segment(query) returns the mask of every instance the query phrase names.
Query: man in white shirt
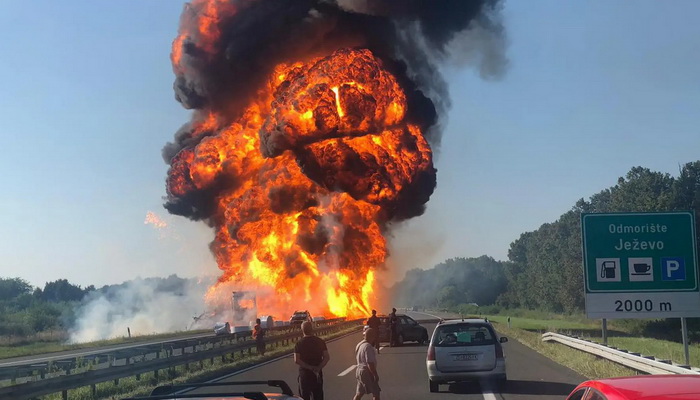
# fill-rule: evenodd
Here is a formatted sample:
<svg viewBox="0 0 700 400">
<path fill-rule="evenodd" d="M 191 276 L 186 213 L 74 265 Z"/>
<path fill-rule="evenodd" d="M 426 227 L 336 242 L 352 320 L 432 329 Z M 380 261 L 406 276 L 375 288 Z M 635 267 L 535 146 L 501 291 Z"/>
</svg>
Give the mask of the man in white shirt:
<svg viewBox="0 0 700 400">
<path fill-rule="evenodd" d="M 380 395 L 379 378 L 377 370 L 377 357 L 374 342 L 378 333 L 375 329 L 370 328 L 363 331 L 364 339 L 358 343 L 355 350 L 357 367 L 356 372 L 357 385 L 356 392 L 353 400 L 360 400 L 366 394 L 372 394 L 374 400 L 380 400 Z"/>
</svg>

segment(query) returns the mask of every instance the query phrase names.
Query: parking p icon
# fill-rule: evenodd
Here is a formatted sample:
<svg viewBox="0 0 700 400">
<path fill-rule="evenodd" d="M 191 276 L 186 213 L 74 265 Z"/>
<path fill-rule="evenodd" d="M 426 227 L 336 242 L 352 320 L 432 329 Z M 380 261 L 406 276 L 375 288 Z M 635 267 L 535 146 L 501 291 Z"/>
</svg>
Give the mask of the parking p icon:
<svg viewBox="0 0 700 400">
<path fill-rule="evenodd" d="M 686 274 L 685 267 L 684 258 L 680 257 L 661 257 L 662 275 L 662 279 L 666 281 L 681 281 L 686 279 Z"/>
</svg>

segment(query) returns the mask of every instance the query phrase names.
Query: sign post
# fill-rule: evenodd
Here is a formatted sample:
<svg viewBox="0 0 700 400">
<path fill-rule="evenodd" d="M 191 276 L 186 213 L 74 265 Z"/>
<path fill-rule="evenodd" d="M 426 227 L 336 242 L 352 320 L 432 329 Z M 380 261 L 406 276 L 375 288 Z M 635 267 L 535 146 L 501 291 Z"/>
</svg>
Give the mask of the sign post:
<svg viewBox="0 0 700 400">
<path fill-rule="evenodd" d="M 582 233 L 586 310 L 587 317 L 594 319 L 700 317 L 700 296 L 696 248 L 694 216 L 691 212 L 582 214 Z"/>
<path fill-rule="evenodd" d="M 684 347 L 685 365 L 690 366 L 689 354 L 688 339 L 688 335 L 686 319 L 687 318 L 683 317 L 681 319 L 682 341 L 683 340 Z"/>
<path fill-rule="evenodd" d="M 656 213 L 619 213 L 581 214 L 586 313 L 589 319 L 603 319 L 604 331 L 607 319 L 634 318 L 681 318 L 682 330 L 687 364 L 688 360 L 687 328 L 685 317 L 700 317 L 700 291 L 694 214 L 690 212 L 660 212 Z"/>
</svg>

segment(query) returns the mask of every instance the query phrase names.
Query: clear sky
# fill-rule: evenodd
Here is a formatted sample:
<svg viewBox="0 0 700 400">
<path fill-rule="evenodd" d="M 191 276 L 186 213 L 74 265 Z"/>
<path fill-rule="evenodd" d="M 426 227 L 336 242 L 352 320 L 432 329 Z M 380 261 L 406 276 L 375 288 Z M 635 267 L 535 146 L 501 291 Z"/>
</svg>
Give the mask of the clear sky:
<svg viewBox="0 0 700 400">
<path fill-rule="evenodd" d="M 482 81 L 474 69 L 445 68 L 454 102 L 437 156 L 438 186 L 425 215 L 400 226 L 393 232 L 391 267 L 400 272 L 416 267 L 427 268 L 449 257 L 487 255 L 506 260 L 509 244 L 522 233 L 554 220 L 577 201 L 612 185 L 634 165 L 676 175 L 680 164 L 700 159 L 700 23 L 700 2 L 692 0 L 671 2 L 641 1 L 636 2 L 509 0 L 504 11 L 509 40 L 510 67 L 502 80 Z M 81 1 L 61 2 L 48 1 L 4 2 L 0 16 L 0 109 L 2 113 L 0 171 L 0 277 L 21 277 L 36 285 L 62 278 L 81 285 L 119 283 L 136 277 L 214 274 L 218 271 L 207 247 L 213 233 L 205 226 L 168 215 L 161 207 L 166 169 L 159 151 L 189 115 L 173 98 L 169 53 L 182 9 L 181 1 Z M 147 211 L 154 211 L 170 225 L 160 230 L 143 223 Z"/>
</svg>

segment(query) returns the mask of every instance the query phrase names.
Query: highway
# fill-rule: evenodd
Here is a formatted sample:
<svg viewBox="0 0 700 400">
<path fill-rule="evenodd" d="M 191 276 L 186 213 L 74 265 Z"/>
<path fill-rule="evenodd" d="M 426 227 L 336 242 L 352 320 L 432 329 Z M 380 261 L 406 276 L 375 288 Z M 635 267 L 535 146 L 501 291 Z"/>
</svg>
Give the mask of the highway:
<svg viewBox="0 0 700 400">
<path fill-rule="evenodd" d="M 135 343 L 111 345 L 73 350 L 62 351 L 53 353 L 24 356 L 9 358 L 0 360 L 0 368 L 9 367 L 13 367 L 30 363 L 44 363 L 74 357 L 86 357 L 92 355 L 113 351 L 118 351 L 138 348 L 150 345 L 156 345 L 164 342 L 177 340 L 196 339 L 214 337 L 212 333 L 200 334 L 165 339 L 161 338 L 141 341 Z"/>
<path fill-rule="evenodd" d="M 425 365 L 427 346 L 409 343 L 401 347 L 386 347 L 381 349 L 378 364 L 383 400 L 453 399 L 458 397 L 471 400 L 482 399 L 487 400 L 564 399 L 578 383 L 586 379 L 577 373 L 554 362 L 514 340 L 504 344 L 509 383 L 500 391 L 491 388 L 487 382 L 482 383 L 476 382 L 457 385 L 440 385 L 440 393 L 430 393 Z M 350 399 L 354 396 L 356 382 L 354 371 L 354 350 L 356 343 L 362 339 L 359 332 L 338 339 L 328 343 L 331 360 L 324 370 L 324 390 L 327 400 Z M 280 379 L 284 380 L 297 392 L 297 368 L 290 355 L 239 372 L 222 380 L 257 380 Z M 406 312 L 415 319 L 430 319 L 433 315 L 417 312 Z M 424 325 L 431 334 L 435 327 L 433 323 Z M 368 400 L 372 396 L 365 396 Z"/>
</svg>

